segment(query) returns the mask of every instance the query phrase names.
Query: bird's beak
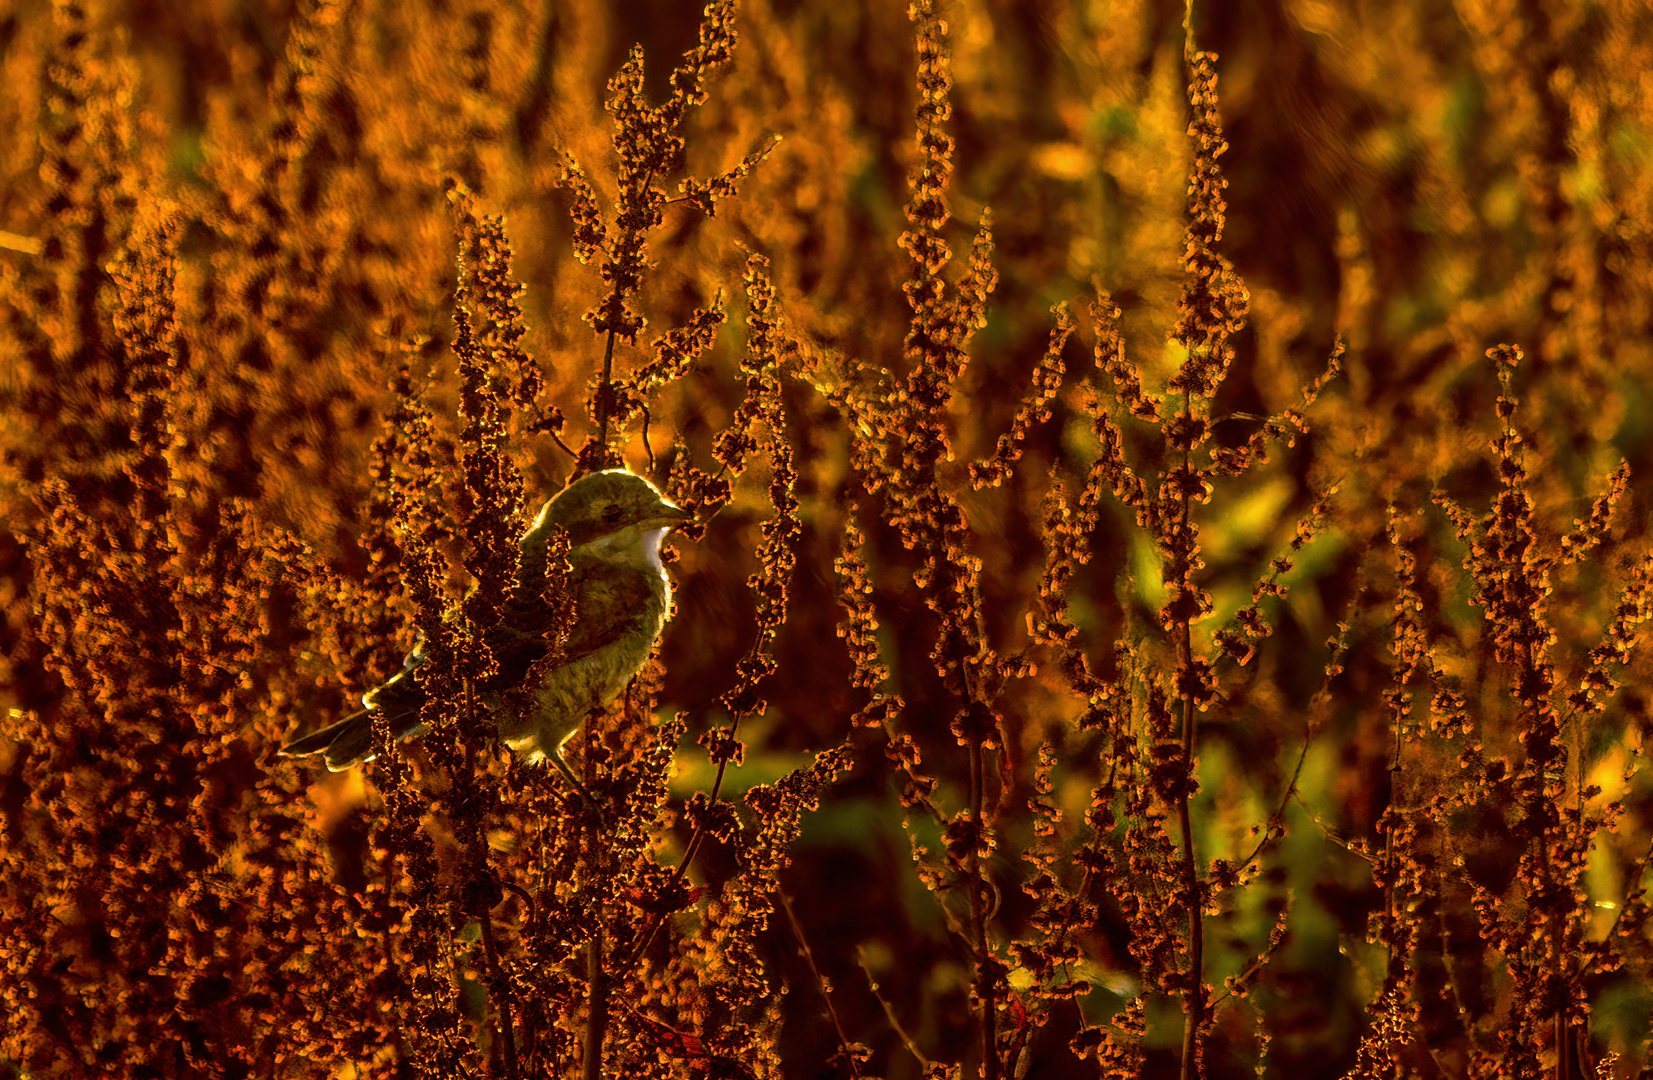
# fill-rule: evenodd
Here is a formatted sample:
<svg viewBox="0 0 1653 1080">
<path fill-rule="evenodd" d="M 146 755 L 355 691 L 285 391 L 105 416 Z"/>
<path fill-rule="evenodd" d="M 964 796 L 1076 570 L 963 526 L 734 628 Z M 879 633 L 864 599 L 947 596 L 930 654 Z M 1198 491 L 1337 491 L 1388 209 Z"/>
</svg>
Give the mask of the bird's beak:
<svg viewBox="0 0 1653 1080">
<path fill-rule="evenodd" d="M 661 500 L 646 524 L 653 527 L 664 527 L 671 528 L 683 524 L 693 518 L 690 513 L 667 501 Z"/>
</svg>

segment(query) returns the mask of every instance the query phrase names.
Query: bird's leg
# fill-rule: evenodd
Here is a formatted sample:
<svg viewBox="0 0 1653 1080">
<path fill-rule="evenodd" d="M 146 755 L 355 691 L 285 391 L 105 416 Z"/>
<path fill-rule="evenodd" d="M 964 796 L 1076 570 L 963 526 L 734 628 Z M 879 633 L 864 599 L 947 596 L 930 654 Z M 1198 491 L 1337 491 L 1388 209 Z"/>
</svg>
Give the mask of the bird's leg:
<svg viewBox="0 0 1653 1080">
<path fill-rule="evenodd" d="M 547 755 L 601 823 L 604 819 L 603 809 L 595 796 L 576 775 L 560 754 L 560 749 L 553 749 Z"/>
</svg>

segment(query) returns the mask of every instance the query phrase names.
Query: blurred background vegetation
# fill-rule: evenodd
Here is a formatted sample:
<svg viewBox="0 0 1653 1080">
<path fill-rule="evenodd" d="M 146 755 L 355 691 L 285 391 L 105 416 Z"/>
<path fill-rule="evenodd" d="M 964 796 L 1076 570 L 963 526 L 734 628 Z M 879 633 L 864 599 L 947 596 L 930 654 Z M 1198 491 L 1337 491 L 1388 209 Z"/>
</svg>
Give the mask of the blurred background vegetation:
<svg viewBox="0 0 1653 1080">
<path fill-rule="evenodd" d="M 1201 858 L 1242 858 L 1281 801 L 1310 731 L 1316 731 L 1263 874 L 1212 922 L 1206 977 L 1218 986 L 1260 949 L 1288 895 L 1291 933 L 1246 1008 L 1225 1012 L 1206 1058 L 1210 1076 L 1249 1075 L 1263 1029 L 1279 1076 L 1345 1076 L 1387 963 L 1365 929 L 1383 899 L 1360 847 L 1391 800 L 1390 645 L 1396 590 L 1386 511 L 1400 513 L 1441 665 L 1466 683 L 1488 755 L 1513 754 L 1510 700 L 1481 641 L 1458 537 L 1429 499 L 1437 488 L 1482 512 L 1497 492 L 1492 344 L 1524 346 L 1515 382 L 1543 544 L 1584 516 L 1620 457 L 1633 471 L 1603 558 L 1557 574 L 1552 610 L 1562 671 L 1574 671 L 1611 617 L 1628 561 L 1644 548 L 1653 451 L 1653 15 L 1639 0 L 1264 0 L 1196 6 L 1197 42 L 1218 54 L 1229 222 L 1220 247 L 1248 283 L 1252 316 L 1216 405 L 1218 442 L 1232 446 L 1297 397 L 1342 337 L 1344 374 L 1309 412 L 1310 436 L 1218 492 L 1201 517 L 1206 582 L 1222 625 L 1294 534 L 1318 487 L 1339 484 L 1330 524 L 1302 551 L 1257 657 L 1223 672 L 1223 705 L 1204 721 L 1197 812 Z M 41 565 L 27 545 L 51 477 L 96 521 L 131 517 L 132 396 L 111 321 L 118 291 L 105 266 L 160 206 L 176 231 L 177 384 L 189 390 L 172 455 L 183 546 L 202 543 L 229 499 L 303 540 L 340 579 L 365 580 L 373 567 L 359 542 L 374 487 L 371 454 L 404 360 L 429 384 L 435 459 L 452 462 L 460 435 L 452 338 L 456 248 L 445 183 L 458 179 L 485 213 L 506 214 L 532 354 L 578 440 L 603 343 L 580 318 L 605 292 L 595 268 L 575 262 L 558 149 L 578 157 L 606 206 L 614 194 L 604 83 L 639 42 L 657 100 L 701 13 L 678 0 L 608 2 L 0 0 L 0 554 L 0 705 L 66 742 L 97 743 L 40 633 Z M 1161 0 L 950 0 L 957 249 L 990 205 L 999 283 L 950 412 L 959 460 L 985 457 L 1010 424 L 1062 300 L 1080 311 L 1099 286 L 1121 306 L 1127 348 L 1156 392 L 1184 358 L 1166 341 L 1177 316 L 1189 156 L 1182 5 Z M 725 292 L 731 318 L 708 357 L 653 402 L 649 446 L 634 427 L 624 453 L 634 469 L 684 456 L 704 469 L 744 393 L 741 276 L 749 250 L 766 254 L 793 333 L 822 351 L 899 371 L 908 319 L 902 209 L 913 159 L 914 41 L 904 5 L 868 0 L 741 0 L 736 53 L 685 128 L 687 173 L 722 172 L 775 134 L 780 143 L 714 216 L 670 206 L 639 301 L 653 338 Z M 890 771 L 870 740 L 853 774 L 828 791 L 781 876 L 849 1036 L 872 1046 L 871 1073 L 919 1075 L 885 1008 L 931 1058 L 958 1060 L 969 1040 L 968 961 L 915 874 Z M 844 418 L 813 386 L 784 383 L 804 531 L 765 714 L 742 725 L 748 753 L 725 787 L 770 782 L 843 738 L 862 699 L 838 635 L 839 491 L 853 485 Z M 208 729 L 271 776 L 309 829 L 344 847 L 374 775 L 311 776 L 272 755 L 282 737 L 338 712 L 397 666 L 411 639 L 408 607 L 320 629 L 272 607 L 269 635 Z M 691 736 L 714 724 L 755 625 L 750 591 L 769 475 L 758 456 L 699 542 L 676 544 L 677 614 L 663 638 L 658 713 L 685 712 Z M 1062 392 L 1005 486 L 959 493 L 981 559 L 988 642 L 1020 649 L 1044 557 L 1039 506 L 1053 473 L 1075 484 L 1098 454 L 1083 407 L 1093 333 L 1081 319 Z M 1568 733 L 1574 779 L 1626 804 L 1617 831 L 1601 833 L 1583 887 L 1599 941 L 1632 890 L 1653 824 L 1653 782 L 1637 767 L 1648 722 L 1649 663 L 1637 656 L 1606 713 Z M 934 632 L 897 534 L 870 521 L 868 551 L 886 661 L 932 772 L 957 788 L 964 766 L 946 726 L 952 707 L 927 658 Z M 1087 655 L 1107 671 L 1118 638 L 1151 637 L 1164 596 L 1155 554 L 1128 511 L 1110 503 L 1069 596 Z M 1101 770 L 1065 688 L 1044 670 L 1005 689 L 1005 800 L 1024 796 L 1040 743 L 1057 747 L 1056 800 L 1079 822 Z M 766 963 L 790 986 L 779 1048 L 786 1076 L 826 1075 L 839 1041 L 793 938 L 779 919 L 764 938 Z M 1482 1027 L 1426 1016 L 1409 1060 L 1422 1076 L 1476 1073 L 1495 1029 L 1501 977 L 1488 967 L 1460 1007 Z M 1635 966 L 1591 984 L 1590 1053 L 1644 1063 L 1653 990 Z M 1108 923 L 1089 936 L 1085 1020 L 1099 1023 L 1137 992 L 1121 927 Z M 15 857 L 39 792 L 25 769 L 41 735 L 0 729 L 0 807 Z M 545 435 L 512 445 L 533 505 L 559 488 L 572 463 Z M 1499 846 L 1501 823 L 1467 822 L 1454 851 L 1492 889 L 1518 852 Z M 1016 858 L 1032 836 L 1011 813 L 1002 858 L 1002 933 L 1024 931 Z M 1455 752 L 1420 738 L 1413 802 L 1449 788 Z M 1149 1008 L 1148 1074 L 1174 1069 L 1181 1018 Z M 1029 1075 L 1065 1075 L 1075 1016 L 1029 1054 Z M 678 751 L 675 796 L 706 789 L 711 769 L 691 737 Z M 1344 672 L 1315 698 L 1337 622 L 1350 623 Z M 60 1038 L 48 1016 L 3 1043 L 1 1059 Z M 1125 425 L 1128 455 L 1148 469 L 1160 463 L 1157 433 Z M 621 373 L 647 355 L 621 345 Z"/>
</svg>

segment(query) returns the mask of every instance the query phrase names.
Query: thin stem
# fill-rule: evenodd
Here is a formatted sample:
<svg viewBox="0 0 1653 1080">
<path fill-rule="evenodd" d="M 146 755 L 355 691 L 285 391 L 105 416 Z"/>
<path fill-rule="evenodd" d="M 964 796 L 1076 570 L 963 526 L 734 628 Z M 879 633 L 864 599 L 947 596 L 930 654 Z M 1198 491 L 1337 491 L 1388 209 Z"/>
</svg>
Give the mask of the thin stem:
<svg viewBox="0 0 1653 1080">
<path fill-rule="evenodd" d="M 608 978 L 603 976 L 603 909 L 602 882 L 603 824 L 594 813 L 587 818 L 587 833 L 592 854 L 593 882 L 597 882 L 598 894 L 595 900 L 595 919 L 592 926 L 592 939 L 585 944 L 585 1057 L 582 1073 L 586 1080 L 601 1080 L 603 1073 L 603 1041 L 608 1034 Z M 586 739 L 594 738 L 588 728 Z M 587 753 L 587 767 L 591 757 Z"/>
<path fill-rule="evenodd" d="M 971 882 L 970 901 L 975 953 L 977 991 L 981 1001 L 979 1020 L 980 1049 L 983 1080 L 999 1080 L 999 1063 L 996 1051 L 996 999 L 994 981 L 991 976 L 987 921 L 987 898 L 981 863 L 980 846 L 978 842 L 972 849 L 968 866 Z M 979 733 L 973 733 L 969 748 L 970 790 L 970 812 L 973 829 L 979 830 L 983 827 L 984 805 L 984 751 Z"/>
<path fill-rule="evenodd" d="M 605 843 L 605 826 L 600 812 L 587 816 L 587 829 L 592 877 L 597 893 L 594 899 L 594 925 L 587 949 L 588 1014 L 586 1025 L 583 1064 L 583 1080 L 601 1080 L 603 1051 L 609 1017 L 609 984 L 604 972 L 605 947 L 603 925 L 606 874 L 604 865 Z M 600 737 L 593 719 L 588 718 L 584 731 L 585 747 L 582 763 L 588 783 L 594 779 L 594 748 Z"/>
<path fill-rule="evenodd" d="M 513 893 L 522 901 L 528 913 L 526 927 L 531 933 L 536 929 L 538 911 L 535 899 L 528 891 L 512 882 L 501 880 L 497 883 L 504 889 Z"/>
<path fill-rule="evenodd" d="M 383 902 L 389 917 L 396 894 L 396 883 L 403 882 L 401 860 L 395 849 L 386 850 L 386 873 L 384 879 L 386 886 Z M 402 986 L 407 987 L 406 977 L 402 973 L 402 966 L 398 962 L 391 928 L 397 920 L 387 917 L 381 939 L 383 950 L 382 956 L 385 970 L 396 975 Z M 401 1061 L 406 1053 L 406 1041 L 400 1029 L 393 1032 L 393 1045 Z"/>
<path fill-rule="evenodd" d="M 851 1041 L 848 1037 L 832 1001 L 828 986 L 817 965 L 802 928 L 788 897 L 782 888 L 777 887 L 775 893 L 790 926 L 799 944 L 801 952 L 815 980 L 839 1039 L 851 1076 L 859 1080 L 860 1074 L 857 1058 L 851 1053 Z"/>
<path fill-rule="evenodd" d="M 495 1011 L 497 1025 L 502 1039 L 508 1080 L 519 1080 L 510 989 L 499 960 L 490 911 L 487 901 L 477 905 L 477 914 L 488 971 L 488 1003 Z M 463 682 L 464 703 L 468 725 L 474 723 L 476 706 L 473 680 L 467 676 Z M 467 782 L 474 782 L 476 776 L 475 747 L 467 738 L 463 743 L 465 765 L 464 774 Z M 473 837 L 473 856 L 481 865 L 483 872 L 487 873 L 487 851 L 478 834 Z"/>
<path fill-rule="evenodd" d="M 613 328 L 613 320 L 618 317 L 620 307 L 618 291 L 610 301 L 610 328 L 607 332 L 601 379 L 597 395 L 598 429 L 598 444 L 602 462 L 606 465 L 609 460 L 608 438 L 611 402 L 613 358 L 616 336 L 616 332 Z"/>
<path fill-rule="evenodd" d="M 598 443 L 602 461 L 605 466 L 611 463 L 608 444 L 610 413 L 612 405 L 612 383 L 613 357 L 618 323 L 625 310 L 620 285 L 616 283 L 608 298 L 608 327 L 603 364 L 597 402 L 598 420 Z M 655 170 L 652 165 L 637 190 L 645 193 L 652 183 Z M 624 185 L 622 185 L 622 203 L 626 202 Z M 612 256 L 608 267 L 613 269 Z M 625 213 L 624 209 L 621 214 L 622 220 Z"/>
<path fill-rule="evenodd" d="M 640 409 L 642 416 L 642 438 L 648 462 L 648 471 L 651 476 L 656 473 L 656 462 L 649 439 L 649 431 L 651 419 L 646 403 Z"/>
<path fill-rule="evenodd" d="M 571 457 L 577 460 L 578 456 L 577 452 L 567 445 L 557 433 L 553 431 L 546 432 L 552 438 L 556 445 Z"/>
<path fill-rule="evenodd" d="M 921 1050 L 913 1038 L 900 1022 L 890 1002 L 884 997 L 867 961 L 864 948 L 857 944 L 856 951 L 857 961 L 865 975 L 872 994 L 882 1007 L 893 1030 L 922 1068 L 928 1071 L 932 1062 Z"/>
<path fill-rule="evenodd" d="M 665 890 L 666 895 L 672 895 L 684 881 L 703 841 L 703 829 L 697 827 L 691 838 L 683 856 Z M 663 912 L 654 914 L 625 966 L 627 970 L 634 968 L 649 947 L 667 915 Z M 727 767 L 727 761 L 719 761 L 708 799 L 714 803 L 718 798 Z M 731 722 L 731 739 L 738 733 L 739 718 L 738 714 Z"/>
<path fill-rule="evenodd" d="M 602 1054 L 608 1018 L 608 985 L 603 973 L 604 951 L 604 936 L 600 923 L 594 929 L 587 950 L 588 1016 L 585 1034 L 583 1072 L 583 1080 L 599 1080 L 602 1076 Z"/>
<path fill-rule="evenodd" d="M 1187 774 L 1177 803 L 1182 849 L 1182 876 L 1188 915 L 1189 973 L 1184 1001 L 1185 1021 L 1181 1067 L 1181 1080 L 1192 1080 L 1201 1073 L 1198 1067 L 1200 1032 L 1206 1009 L 1203 969 L 1203 906 L 1195 856 L 1191 809 L 1195 754 L 1197 743 L 1197 717 L 1191 695 L 1185 692 L 1182 702 L 1182 758 Z M 1192 666 L 1191 626 L 1186 614 L 1176 626 L 1177 669 L 1182 678 L 1188 679 Z M 1182 551 L 1179 588 L 1184 598 L 1191 586 L 1190 554 Z M 1181 519 L 1179 526 L 1185 536 L 1191 528 L 1190 495 L 1181 495 Z M 1186 417 L 1191 411 L 1191 394 L 1184 392 L 1183 412 Z M 1189 450 L 1185 447 L 1181 456 L 1185 474 L 1191 464 Z"/>
<path fill-rule="evenodd" d="M 1189 981 L 1185 998 L 1185 1021 L 1181 1074 L 1183 1080 L 1192 1080 L 1198 1074 L 1195 1063 L 1198 1056 L 1199 1031 L 1205 1012 L 1205 988 L 1203 978 L 1203 922 L 1194 847 L 1189 793 L 1185 788 L 1179 800 L 1178 812 L 1182 846 L 1182 874 L 1188 911 Z M 1192 772 L 1193 753 L 1196 741 L 1196 715 L 1191 699 L 1184 697 L 1182 743 L 1184 759 Z M 1180 625 L 1177 646 L 1180 669 L 1187 666 L 1191 653 L 1190 632 L 1187 623 Z"/>
<path fill-rule="evenodd" d="M 489 912 L 485 910 L 480 913 L 481 934 L 492 983 L 489 994 L 498 1002 L 498 1022 L 503 1044 L 507 1077 L 511 1080 L 518 1080 L 519 1072 L 515 1042 L 514 1025 L 508 985 L 499 962 L 496 944 Z"/>
</svg>

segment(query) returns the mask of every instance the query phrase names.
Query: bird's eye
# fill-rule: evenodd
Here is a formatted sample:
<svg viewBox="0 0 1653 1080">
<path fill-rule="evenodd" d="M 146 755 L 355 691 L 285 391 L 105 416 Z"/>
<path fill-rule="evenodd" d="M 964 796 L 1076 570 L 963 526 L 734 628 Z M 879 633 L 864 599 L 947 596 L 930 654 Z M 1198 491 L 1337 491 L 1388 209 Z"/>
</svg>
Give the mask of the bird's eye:
<svg viewBox="0 0 1653 1080">
<path fill-rule="evenodd" d="M 603 514 L 603 520 L 607 523 L 612 523 L 618 521 L 622 514 L 622 508 L 616 504 L 611 504 L 604 509 Z"/>
</svg>

